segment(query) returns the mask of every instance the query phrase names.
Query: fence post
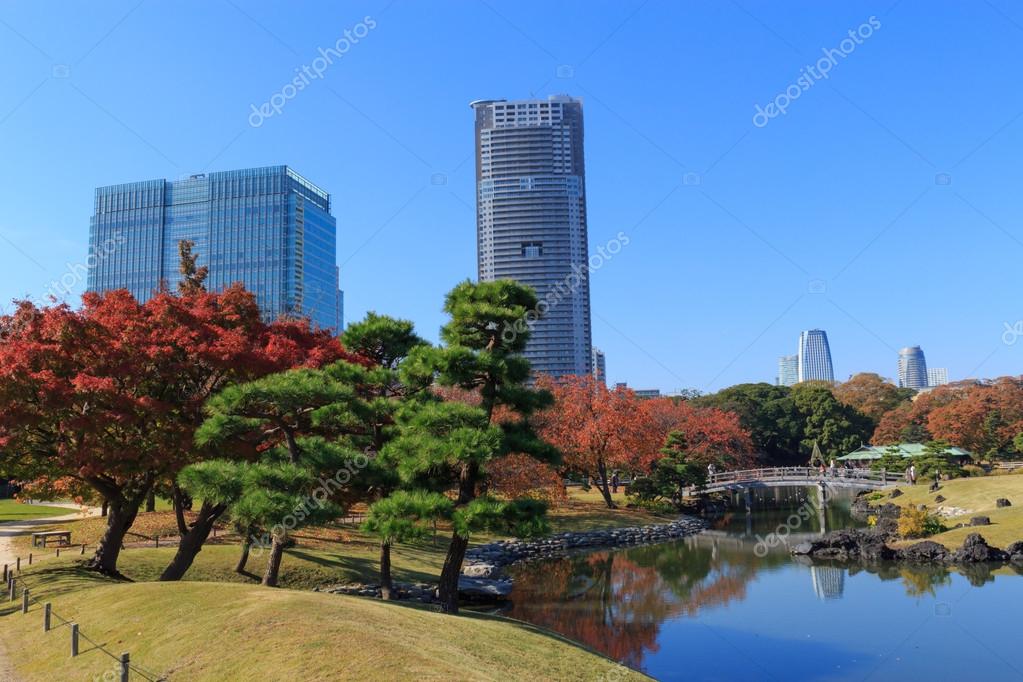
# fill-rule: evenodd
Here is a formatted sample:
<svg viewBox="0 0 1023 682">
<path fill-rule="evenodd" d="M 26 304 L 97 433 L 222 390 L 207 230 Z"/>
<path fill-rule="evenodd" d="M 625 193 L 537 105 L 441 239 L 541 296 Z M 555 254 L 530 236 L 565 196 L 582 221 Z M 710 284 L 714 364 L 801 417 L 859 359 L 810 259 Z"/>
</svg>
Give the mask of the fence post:
<svg viewBox="0 0 1023 682">
<path fill-rule="evenodd" d="M 20 573 L 20 568 L 21 560 L 20 556 L 16 558 L 16 571 Z"/>
<path fill-rule="evenodd" d="M 9 580 L 9 595 L 10 601 L 14 601 L 16 597 L 16 582 L 12 574 Z"/>
<path fill-rule="evenodd" d="M 84 555 L 86 547 L 87 546 L 83 543 L 81 547 L 81 551 L 80 554 L 83 555 Z"/>
<path fill-rule="evenodd" d="M 128 682 L 129 678 L 130 660 L 129 653 L 126 652 L 121 654 L 120 661 L 120 678 L 121 682 Z"/>
<path fill-rule="evenodd" d="M 56 558 L 59 558 L 60 556 L 60 548 L 59 546 L 56 550 Z"/>
<path fill-rule="evenodd" d="M 30 593 L 28 588 L 26 586 L 22 591 L 22 613 L 25 614 L 29 611 L 29 597 Z"/>
<path fill-rule="evenodd" d="M 28 556 L 28 564 L 31 565 L 32 565 L 33 561 L 33 553 L 30 552 Z"/>
<path fill-rule="evenodd" d="M 76 657 L 79 652 L 79 627 L 77 623 L 70 623 L 71 641 L 71 656 Z"/>
<path fill-rule="evenodd" d="M 158 549 L 159 549 L 159 543 L 160 537 L 161 536 L 157 535 L 155 537 L 155 548 Z"/>
<path fill-rule="evenodd" d="M 44 603 L 44 632 L 48 632 L 51 628 L 51 615 L 52 607 L 50 602 Z"/>
<path fill-rule="evenodd" d="M 8 564 L 4 563 L 3 568 L 3 581 L 7 583 L 8 577 Z"/>
</svg>

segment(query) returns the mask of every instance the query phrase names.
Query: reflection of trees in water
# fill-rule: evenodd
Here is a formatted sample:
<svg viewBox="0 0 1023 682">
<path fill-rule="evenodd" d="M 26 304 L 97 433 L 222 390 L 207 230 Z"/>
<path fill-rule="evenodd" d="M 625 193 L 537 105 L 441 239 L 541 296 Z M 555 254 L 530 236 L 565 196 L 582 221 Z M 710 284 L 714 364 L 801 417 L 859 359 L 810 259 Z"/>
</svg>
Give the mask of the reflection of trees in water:
<svg viewBox="0 0 1023 682">
<path fill-rule="evenodd" d="M 872 565 L 853 565 L 848 568 L 848 572 L 851 577 L 863 571 L 876 575 L 883 581 L 902 580 L 908 597 L 936 596 L 936 588 L 940 586 L 946 586 L 951 584 L 951 576 L 949 568 L 939 565 L 915 565 L 891 563 L 884 563 Z M 985 581 L 976 584 L 971 577 L 970 582 L 975 585 L 982 585 Z M 990 578 L 990 569 L 984 568 L 987 573 Z"/>
<path fill-rule="evenodd" d="M 639 667 L 646 652 L 657 651 L 657 636 L 663 621 L 682 615 L 694 615 L 702 609 L 722 605 L 745 598 L 746 586 L 756 573 L 759 561 L 741 549 L 716 551 L 709 544 L 701 545 L 668 544 L 633 548 L 618 552 L 602 552 L 564 560 L 526 565 L 516 570 L 516 584 L 510 616 L 556 631 L 628 665 Z"/>
</svg>

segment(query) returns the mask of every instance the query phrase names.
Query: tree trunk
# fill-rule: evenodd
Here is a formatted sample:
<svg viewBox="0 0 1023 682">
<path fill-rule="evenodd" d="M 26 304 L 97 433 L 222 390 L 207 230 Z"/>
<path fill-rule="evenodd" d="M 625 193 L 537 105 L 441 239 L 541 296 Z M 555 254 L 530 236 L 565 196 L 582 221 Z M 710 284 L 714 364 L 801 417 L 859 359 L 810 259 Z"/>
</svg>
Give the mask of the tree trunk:
<svg viewBox="0 0 1023 682">
<path fill-rule="evenodd" d="M 179 534 L 183 537 L 187 535 L 189 530 L 184 515 L 185 497 L 183 493 L 176 483 L 174 483 L 172 489 L 173 506 Z"/>
<path fill-rule="evenodd" d="M 181 539 L 174 557 L 171 562 L 160 576 L 160 581 L 173 581 L 180 580 L 190 567 L 203 546 L 213 528 L 214 524 L 227 508 L 227 505 L 215 505 L 204 501 L 200 509 L 195 523 Z"/>
<path fill-rule="evenodd" d="M 109 502 L 105 499 L 104 499 L 101 506 L 101 517 L 105 518 L 108 516 L 109 508 Z"/>
<path fill-rule="evenodd" d="M 383 600 L 392 600 L 391 556 L 391 546 L 389 542 L 381 542 L 380 567 L 381 591 L 381 596 Z"/>
<path fill-rule="evenodd" d="M 455 532 L 452 537 L 439 581 L 438 594 L 442 611 L 449 614 L 457 614 L 459 610 L 459 602 L 458 583 L 464 558 L 468 544 L 468 538 L 463 538 Z"/>
<path fill-rule="evenodd" d="M 276 587 L 278 582 L 280 567 L 282 560 L 286 538 L 282 533 L 282 537 L 273 536 L 267 567 L 262 580 L 262 585 L 270 587 Z"/>
<path fill-rule="evenodd" d="M 247 537 L 243 539 L 241 551 L 235 570 L 238 574 L 245 574 L 251 546 L 251 540 Z"/>
<path fill-rule="evenodd" d="M 128 531 L 133 524 L 143 500 L 142 496 L 127 499 L 122 496 L 109 502 L 106 528 L 93 557 L 88 563 L 89 568 L 110 576 L 123 577 L 117 570 L 117 563 L 120 552 L 123 546 L 123 541 Z"/>
<path fill-rule="evenodd" d="M 597 465 L 599 478 L 598 479 L 598 487 L 603 497 L 606 504 L 609 509 L 616 509 L 617 505 L 615 504 L 611 495 L 607 473 L 607 469 L 605 463 L 602 461 L 598 461 Z"/>
<path fill-rule="evenodd" d="M 156 504 L 155 491 L 151 491 L 147 497 L 146 501 L 145 512 L 156 512 Z"/>
</svg>

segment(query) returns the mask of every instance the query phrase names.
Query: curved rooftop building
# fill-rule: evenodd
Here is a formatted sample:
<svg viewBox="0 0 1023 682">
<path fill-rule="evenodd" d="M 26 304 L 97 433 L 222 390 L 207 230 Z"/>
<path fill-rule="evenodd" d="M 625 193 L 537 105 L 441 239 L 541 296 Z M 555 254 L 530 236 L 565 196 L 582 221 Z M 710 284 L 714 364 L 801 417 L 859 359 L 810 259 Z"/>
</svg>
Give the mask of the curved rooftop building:
<svg viewBox="0 0 1023 682">
<path fill-rule="evenodd" d="M 918 390 L 929 387 L 928 372 L 924 353 L 919 346 L 905 347 L 899 351 L 898 366 L 898 372 L 899 386 Z"/>
<path fill-rule="evenodd" d="M 797 357 L 798 382 L 811 381 L 819 381 L 834 382 L 834 373 L 829 344 L 826 332 L 820 329 L 811 329 L 800 333 Z"/>
</svg>

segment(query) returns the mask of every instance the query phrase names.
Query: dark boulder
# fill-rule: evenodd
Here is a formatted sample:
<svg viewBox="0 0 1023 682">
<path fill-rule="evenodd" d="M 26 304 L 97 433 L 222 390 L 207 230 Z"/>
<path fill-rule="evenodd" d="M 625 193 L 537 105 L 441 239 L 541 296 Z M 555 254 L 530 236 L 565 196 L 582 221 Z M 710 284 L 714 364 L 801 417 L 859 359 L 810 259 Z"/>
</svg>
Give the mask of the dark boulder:
<svg viewBox="0 0 1023 682">
<path fill-rule="evenodd" d="M 923 541 L 909 546 L 903 549 L 898 552 L 898 558 L 905 561 L 913 563 L 921 563 L 944 562 L 948 560 L 950 556 L 949 550 L 941 544 L 931 541 Z"/>
<path fill-rule="evenodd" d="M 976 517 L 971 517 L 969 525 L 972 526 L 986 526 L 991 524 L 989 517 L 985 516 L 974 516 Z"/>
<path fill-rule="evenodd" d="M 971 563 L 1003 561 L 1007 558 L 1006 553 L 997 548 L 991 547 L 979 533 L 971 533 L 964 541 L 963 545 L 952 554 L 952 561 L 959 563 Z"/>
<path fill-rule="evenodd" d="M 1023 562 L 1023 541 L 1018 541 L 1009 545 L 1005 550 L 1006 555 L 1014 562 Z"/>
<path fill-rule="evenodd" d="M 939 504 L 947 500 L 946 499 L 942 494 L 941 496 L 940 494 L 936 496 L 934 501 Z"/>
<path fill-rule="evenodd" d="M 1010 507 L 1011 503 L 1008 499 L 1004 498 L 999 498 L 996 502 L 996 507 L 999 508 Z"/>
<path fill-rule="evenodd" d="M 904 494 L 900 489 L 896 488 L 890 493 L 889 498 L 893 499 L 901 496 Z"/>
</svg>

